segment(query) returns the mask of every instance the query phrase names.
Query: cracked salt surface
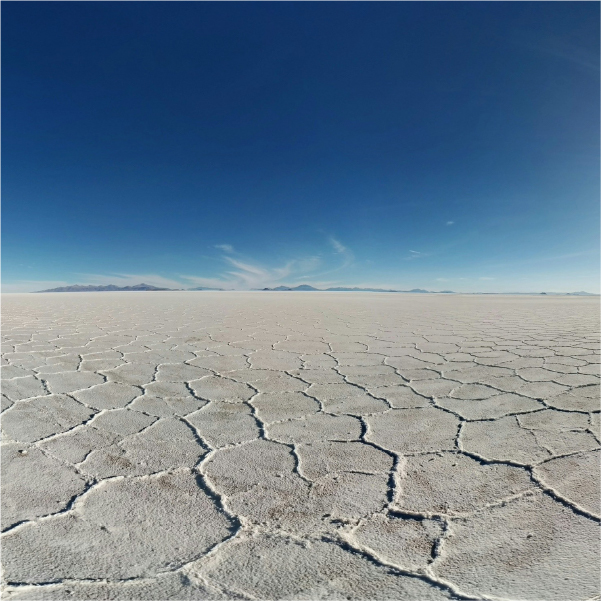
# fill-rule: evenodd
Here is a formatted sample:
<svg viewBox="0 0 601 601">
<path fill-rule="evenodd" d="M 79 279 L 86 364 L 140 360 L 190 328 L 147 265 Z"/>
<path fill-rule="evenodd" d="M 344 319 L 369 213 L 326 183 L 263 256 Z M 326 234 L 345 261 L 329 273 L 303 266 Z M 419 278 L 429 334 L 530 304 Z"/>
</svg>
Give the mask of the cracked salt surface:
<svg viewBox="0 0 601 601">
<path fill-rule="evenodd" d="M 2 360 L 2 524 L 3 598 L 19 600 L 274 599 L 460 599 L 577 601 L 599 598 L 600 447 L 599 414 L 599 313 L 596 298 L 427 296 L 332 293 L 157 293 L 18 294 L 4 297 Z"/>
</svg>

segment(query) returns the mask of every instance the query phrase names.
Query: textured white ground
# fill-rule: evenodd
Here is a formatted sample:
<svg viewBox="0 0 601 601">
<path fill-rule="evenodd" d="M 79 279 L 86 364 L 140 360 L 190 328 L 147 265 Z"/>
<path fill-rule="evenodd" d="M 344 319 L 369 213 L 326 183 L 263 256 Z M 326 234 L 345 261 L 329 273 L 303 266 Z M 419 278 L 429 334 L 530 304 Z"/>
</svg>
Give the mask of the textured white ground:
<svg viewBox="0 0 601 601">
<path fill-rule="evenodd" d="M 167 293 L 6 294 L 3 299 L 2 546 L 6 599 L 160 600 L 165 599 L 498 599 L 571 601 L 599 598 L 599 301 L 595 298 L 318 293 Z"/>
</svg>

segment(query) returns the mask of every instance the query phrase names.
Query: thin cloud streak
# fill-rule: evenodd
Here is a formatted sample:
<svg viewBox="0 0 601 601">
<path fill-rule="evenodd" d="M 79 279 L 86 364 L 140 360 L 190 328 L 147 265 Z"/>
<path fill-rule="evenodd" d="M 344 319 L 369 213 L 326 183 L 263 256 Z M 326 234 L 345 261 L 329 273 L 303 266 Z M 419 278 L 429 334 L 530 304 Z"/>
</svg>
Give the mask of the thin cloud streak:
<svg viewBox="0 0 601 601">
<path fill-rule="evenodd" d="M 408 261 L 418 259 L 422 259 L 432 255 L 434 253 L 426 253 L 421 251 L 409 250 L 410 255 L 403 257 L 403 260 Z"/>
<path fill-rule="evenodd" d="M 344 262 L 342 267 L 347 267 L 351 265 L 354 261 L 354 255 L 350 249 L 345 246 L 338 240 L 334 237 L 330 235 L 329 241 L 331 245 L 334 249 L 335 253 L 340 255 L 344 258 Z"/>
<path fill-rule="evenodd" d="M 341 244 L 338 240 L 333 237 L 330 237 L 329 242 L 330 240 L 330 243 L 338 254 L 343 254 L 347 252 L 348 250 L 345 246 Z"/>
</svg>

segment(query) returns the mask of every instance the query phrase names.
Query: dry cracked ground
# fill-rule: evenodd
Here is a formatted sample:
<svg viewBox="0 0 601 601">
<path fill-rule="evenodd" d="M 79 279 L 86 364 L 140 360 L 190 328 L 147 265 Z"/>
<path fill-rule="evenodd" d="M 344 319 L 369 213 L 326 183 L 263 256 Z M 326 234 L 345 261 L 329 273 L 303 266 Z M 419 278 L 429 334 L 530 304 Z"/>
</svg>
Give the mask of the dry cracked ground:
<svg viewBox="0 0 601 601">
<path fill-rule="evenodd" d="M 167 293 L 10 294 L 4 297 L 2 380 L 2 554 L 6 600 L 312 599 L 386 599 L 419 600 L 466 599 L 579 600 L 599 599 L 599 299 L 580 298 L 320 293 Z"/>
</svg>

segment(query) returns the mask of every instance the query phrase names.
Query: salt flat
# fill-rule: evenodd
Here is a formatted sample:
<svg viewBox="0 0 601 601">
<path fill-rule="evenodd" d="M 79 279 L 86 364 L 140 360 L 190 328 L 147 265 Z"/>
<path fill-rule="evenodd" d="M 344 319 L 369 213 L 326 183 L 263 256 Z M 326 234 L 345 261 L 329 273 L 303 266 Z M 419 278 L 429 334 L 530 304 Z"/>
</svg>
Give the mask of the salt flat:
<svg viewBox="0 0 601 601">
<path fill-rule="evenodd" d="M 597 298 L 326 293 L 222 293 L 167 292 L 4 295 L 3 301 L 2 418 L 2 553 L 6 599 L 389 599 L 420 600 L 458 599 L 585 600 L 599 595 L 599 307 Z"/>
</svg>

